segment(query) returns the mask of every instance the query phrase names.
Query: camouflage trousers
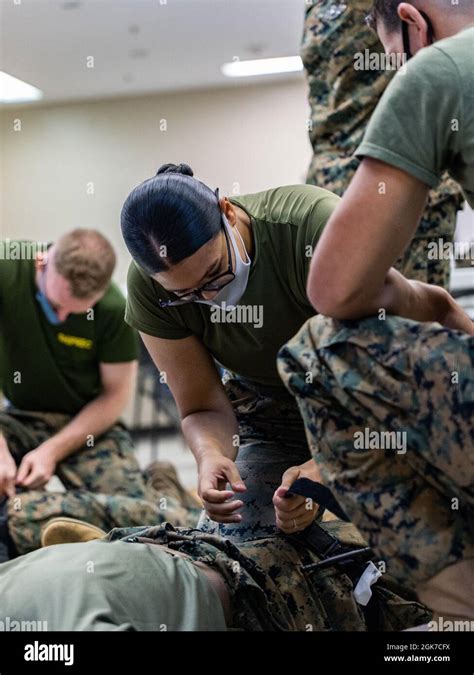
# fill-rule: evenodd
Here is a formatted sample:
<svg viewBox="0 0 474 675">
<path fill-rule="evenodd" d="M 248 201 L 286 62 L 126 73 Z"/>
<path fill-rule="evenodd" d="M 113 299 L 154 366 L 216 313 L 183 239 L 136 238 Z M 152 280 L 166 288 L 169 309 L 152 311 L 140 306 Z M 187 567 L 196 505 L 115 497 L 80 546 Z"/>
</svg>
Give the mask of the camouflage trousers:
<svg viewBox="0 0 474 675">
<path fill-rule="evenodd" d="M 161 477 L 158 490 L 156 477 L 142 473 L 136 459 L 131 437 L 123 424 L 117 424 L 96 440 L 93 447 L 85 446 L 66 458 L 57 465 L 56 473 L 65 487 L 66 492 L 51 492 L 44 489 L 17 490 L 16 497 L 4 500 L 3 510 L 7 512 L 8 532 L 18 552 L 24 554 L 39 547 L 42 527 L 52 518 L 63 516 L 84 520 L 107 531 L 112 528 L 147 524 L 155 524 L 170 520 L 179 525 L 195 525 L 201 509 L 191 507 L 183 496 L 184 491 L 171 478 Z M 0 411 L 0 428 L 4 434 L 9 449 L 18 466 L 25 454 L 34 449 L 62 428 L 71 419 L 65 414 L 26 412 L 10 408 Z"/>
<path fill-rule="evenodd" d="M 450 289 L 451 271 L 451 263 L 449 259 L 445 260 L 431 259 L 428 257 L 430 244 L 438 241 L 438 237 L 434 238 L 425 237 L 427 238 L 416 238 L 411 241 L 403 255 L 395 262 L 394 267 L 408 279 L 440 286 L 448 290 Z M 454 232 L 456 220 L 456 210 L 452 208 L 452 214 L 453 230 L 450 236 L 443 240 L 447 242 L 452 242 L 454 238 Z M 449 202 L 440 206 L 440 208 L 453 207 Z"/>
<path fill-rule="evenodd" d="M 189 555 L 194 559 L 214 568 L 223 576 L 231 598 L 232 617 L 230 628 L 248 631 L 340 631 L 399 630 L 425 623 L 431 619 L 429 611 L 408 592 L 402 590 L 385 576 L 372 587 L 374 599 L 371 609 L 375 613 L 371 617 L 356 603 L 353 593 L 353 579 L 336 566 L 318 570 L 307 570 L 302 567 L 320 560 L 314 552 L 293 545 L 282 533 L 249 540 L 236 542 L 194 529 L 175 528 L 169 523 L 157 527 L 120 529 L 111 531 L 106 538 L 111 541 L 120 540 L 139 543 L 160 544 Z M 362 540 L 353 525 L 339 521 L 331 521 L 321 525 L 329 532 L 347 545 L 359 547 Z"/>
<path fill-rule="evenodd" d="M 406 278 L 440 286 L 448 290 L 450 289 L 451 274 L 451 261 L 447 259 L 438 259 L 430 257 L 430 247 L 440 239 L 447 243 L 453 242 L 457 223 L 457 214 L 464 202 L 461 192 L 455 192 L 456 184 L 447 177 L 438 190 L 430 192 L 426 207 L 414 237 L 403 254 L 394 265 Z"/>
<path fill-rule="evenodd" d="M 296 335 L 278 354 L 278 368 L 283 381 L 296 398 L 306 427 L 308 442 L 325 480 L 346 512 L 373 548 L 386 562 L 388 572 L 401 583 L 413 588 L 455 562 L 474 557 L 474 338 L 460 332 L 448 330 L 437 324 L 419 323 L 397 317 L 388 317 L 384 322 L 374 318 L 351 322 L 341 322 L 319 315 L 307 321 Z"/>
</svg>

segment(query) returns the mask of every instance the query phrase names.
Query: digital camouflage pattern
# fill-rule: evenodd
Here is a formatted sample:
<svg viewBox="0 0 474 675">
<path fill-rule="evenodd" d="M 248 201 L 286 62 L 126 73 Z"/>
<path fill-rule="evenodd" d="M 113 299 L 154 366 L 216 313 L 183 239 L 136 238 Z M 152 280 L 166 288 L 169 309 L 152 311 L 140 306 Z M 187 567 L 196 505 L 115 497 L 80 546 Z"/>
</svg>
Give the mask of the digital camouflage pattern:
<svg viewBox="0 0 474 675">
<path fill-rule="evenodd" d="M 451 564 L 474 557 L 474 456 L 474 337 L 442 327 L 438 324 L 419 323 L 397 317 L 380 320 L 374 317 L 359 321 L 341 322 L 319 315 L 307 321 L 278 355 L 278 369 L 283 381 L 298 401 L 313 456 L 321 468 L 324 481 L 373 549 L 386 563 L 388 572 L 400 583 L 413 589 Z M 355 434 L 369 432 L 395 432 L 406 441 L 405 449 L 369 449 L 366 442 L 358 447 Z M 380 439 L 377 448 L 384 447 Z"/>
<path fill-rule="evenodd" d="M 384 51 L 375 32 L 368 28 L 364 21 L 372 6 L 372 0 L 352 0 L 345 2 L 333 0 L 314 0 L 308 4 L 301 51 L 308 81 L 311 116 L 309 136 L 314 152 L 308 173 L 307 182 L 327 189 L 341 196 L 347 188 L 359 164 L 353 153 L 361 142 L 367 124 L 394 71 L 358 70 L 354 68 L 355 54 L 380 53 Z M 448 287 L 450 274 L 450 260 L 427 260 L 428 243 L 442 237 L 447 243 L 453 240 L 456 223 L 456 213 L 461 207 L 463 199 L 458 185 L 447 176 L 439 188 L 430 192 L 426 210 L 409 249 L 394 265 L 408 278 Z"/>
<path fill-rule="evenodd" d="M 385 576 L 373 586 L 374 604 L 371 608 L 372 619 L 368 620 L 361 607 L 354 601 L 352 580 L 336 566 L 316 571 L 303 570 L 301 566 L 318 561 L 318 557 L 313 552 L 295 547 L 281 534 L 236 543 L 195 529 L 175 528 L 168 523 L 157 527 L 112 530 L 106 538 L 111 541 L 119 539 L 124 541 L 166 545 L 212 567 L 223 575 L 231 596 L 232 618 L 230 629 L 250 631 L 364 631 L 377 628 L 370 622 L 375 621 L 380 630 L 400 630 L 425 623 L 431 619 L 431 614 L 408 593 L 404 592 Z M 360 545 L 360 536 L 352 525 L 338 521 L 332 521 L 323 524 L 332 534 L 351 545 Z"/>
<path fill-rule="evenodd" d="M 15 498 L 8 499 L 7 505 L 9 533 L 19 553 L 23 554 L 40 547 L 41 528 L 52 518 L 63 516 L 84 520 L 107 531 L 114 527 L 131 526 L 145 523 L 154 524 L 170 520 L 179 525 L 191 526 L 196 524 L 201 511 L 180 485 L 175 473 L 168 468 L 163 472 L 152 470 L 144 475 L 140 470 L 129 433 L 122 424 L 117 424 L 96 440 L 92 448 L 85 446 L 59 463 L 55 472 L 66 489 L 65 493 L 47 491 L 43 489 L 18 490 Z M 26 412 L 10 409 L 0 411 L 0 428 L 6 439 L 8 447 L 18 465 L 25 454 L 39 446 L 72 419 L 63 414 Z"/>
<path fill-rule="evenodd" d="M 272 499 L 275 491 L 280 485 L 284 472 L 290 467 L 300 465 L 311 459 L 311 454 L 307 442 L 303 423 L 296 402 L 283 386 L 263 386 L 240 377 L 235 377 L 226 371 L 223 381 L 227 395 L 231 402 L 238 422 L 239 436 L 239 448 L 235 463 L 246 486 L 246 491 L 239 494 L 239 499 L 244 504 L 238 512 L 243 516 L 240 523 L 222 524 L 212 521 L 204 511 L 197 527 L 202 530 L 238 542 L 274 534 L 277 530 L 275 523 L 275 513 Z"/>
</svg>

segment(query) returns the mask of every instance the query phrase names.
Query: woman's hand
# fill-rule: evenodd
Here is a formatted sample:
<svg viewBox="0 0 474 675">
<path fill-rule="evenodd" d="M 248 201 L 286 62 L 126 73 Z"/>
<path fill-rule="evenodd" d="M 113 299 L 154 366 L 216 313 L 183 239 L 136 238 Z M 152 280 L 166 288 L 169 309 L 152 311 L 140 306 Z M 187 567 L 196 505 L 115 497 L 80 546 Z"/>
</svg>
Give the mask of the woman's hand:
<svg viewBox="0 0 474 675">
<path fill-rule="evenodd" d="M 234 461 L 217 452 L 210 452 L 201 456 L 198 466 L 199 479 L 198 486 L 198 492 L 203 502 L 205 510 L 211 519 L 217 522 L 224 523 L 240 522 L 242 516 L 235 512 L 244 505 L 242 501 L 233 499 L 235 492 L 244 492 L 246 489 Z M 231 484 L 232 490 L 225 489 L 227 483 Z"/>
<path fill-rule="evenodd" d="M 281 484 L 274 493 L 273 502 L 275 508 L 276 522 L 277 527 L 287 534 L 295 533 L 303 530 L 313 522 L 318 509 L 318 505 L 314 503 L 312 499 L 297 495 L 289 497 L 285 496 L 293 483 L 299 478 L 308 478 L 314 481 L 320 481 L 320 473 L 315 461 L 312 459 L 302 465 L 289 468 L 283 475 Z"/>
</svg>

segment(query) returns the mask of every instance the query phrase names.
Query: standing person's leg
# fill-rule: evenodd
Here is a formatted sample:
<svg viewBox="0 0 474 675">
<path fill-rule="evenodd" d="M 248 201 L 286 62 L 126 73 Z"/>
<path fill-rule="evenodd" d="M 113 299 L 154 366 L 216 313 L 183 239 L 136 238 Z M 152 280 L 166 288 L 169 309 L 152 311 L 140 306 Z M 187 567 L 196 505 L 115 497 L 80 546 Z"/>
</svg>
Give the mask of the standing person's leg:
<svg viewBox="0 0 474 675">
<path fill-rule="evenodd" d="M 461 195 L 453 192 L 455 183 L 449 179 L 441 186 L 437 192 L 430 192 L 428 203 L 414 238 L 405 252 L 397 261 L 394 267 L 407 278 L 443 287 L 448 291 L 450 287 L 451 263 L 449 258 L 440 257 L 437 253 L 439 248 L 439 240 L 447 244 L 452 243 L 454 239 L 457 221 L 457 213 L 461 209 L 463 200 Z"/>
<path fill-rule="evenodd" d="M 419 281 L 442 287 L 449 291 L 451 268 L 451 264 L 449 259 L 443 260 L 433 260 L 428 258 L 429 245 L 437 244 L 437 240 L 430 238 L 417 238 L 412 240 L 409 248 L 405 253 L 397 262 L 394 267 L 404 275 L 407 279 Z"/>
<path fill-rule="evenodd" d="M 423 324 L 390 316 L 384 321 L 372 318 L 356 322 L 339 322 L 320 315 L 305 323 L 297 335 L 281 350 L 278 362 L 280 375 L 289 389 L 297 398 L 306 427 L 310 447 L 327 483 L 370 544 L 387 563 L 388 572 L 404 584 L 416 589 L 448 567 L 474 558 L 474 458 L 469 450 L 474 446 L 474 338 L 433 324 Z M 407 445 L 384 451 L 388 439 L 405 441 Z M 462 590 L 467 582 L 464 573 L 457 578 Z"/>
<path fill-rule="evenodd" d="M 190 508 L 176 488 L 176 482 L 170 471 L 161 476 L 159 482 L 154 475 L 143 476 L 135 456 L 131 437 L 123 425 L 118 424 L 97 439 L 92 447 L 83 447 L 59 464 L 56 472 L 66 488 L 66 492 L 54 493 L 42 489 L 24 491 L 8 504 L 9 531 L 18 552 L 23 554 L 40 546 L 42 528 L 51 518 L 64 517 L 80 519 L 106 530 L 116 527 L 136 526 L 145 523 L 159 523 L 168 520 L 179 525 L 196 524 L 200 512 L 198 508 Z M 28 419 L 33 419 L 37 429 L 36 445 L 49 437 L 67 421 L 63 416 L 37 413 L 29 415 Z"/>
</svg>

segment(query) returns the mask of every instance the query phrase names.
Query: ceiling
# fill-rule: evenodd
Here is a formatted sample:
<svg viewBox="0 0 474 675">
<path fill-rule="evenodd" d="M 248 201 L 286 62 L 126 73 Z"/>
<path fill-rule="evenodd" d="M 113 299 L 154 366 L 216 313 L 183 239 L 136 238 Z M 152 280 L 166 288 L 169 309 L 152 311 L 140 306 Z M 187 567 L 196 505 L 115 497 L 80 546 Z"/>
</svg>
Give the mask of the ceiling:
<svg viewBox="0 0 474 675">
<path fill-rule="evenodd" d="M 304 16 L 305 0 L 0 0 L 0 69 L 41 89 L 44 94 L 43 103 L 134 95 L 167 91 L 224 86 L 302 76 L 298 74 L 242 79 L 228 79 L 221 74 L 220 65 L 237 57 L 242 60 L 298 54 Z"/>
</svg>

